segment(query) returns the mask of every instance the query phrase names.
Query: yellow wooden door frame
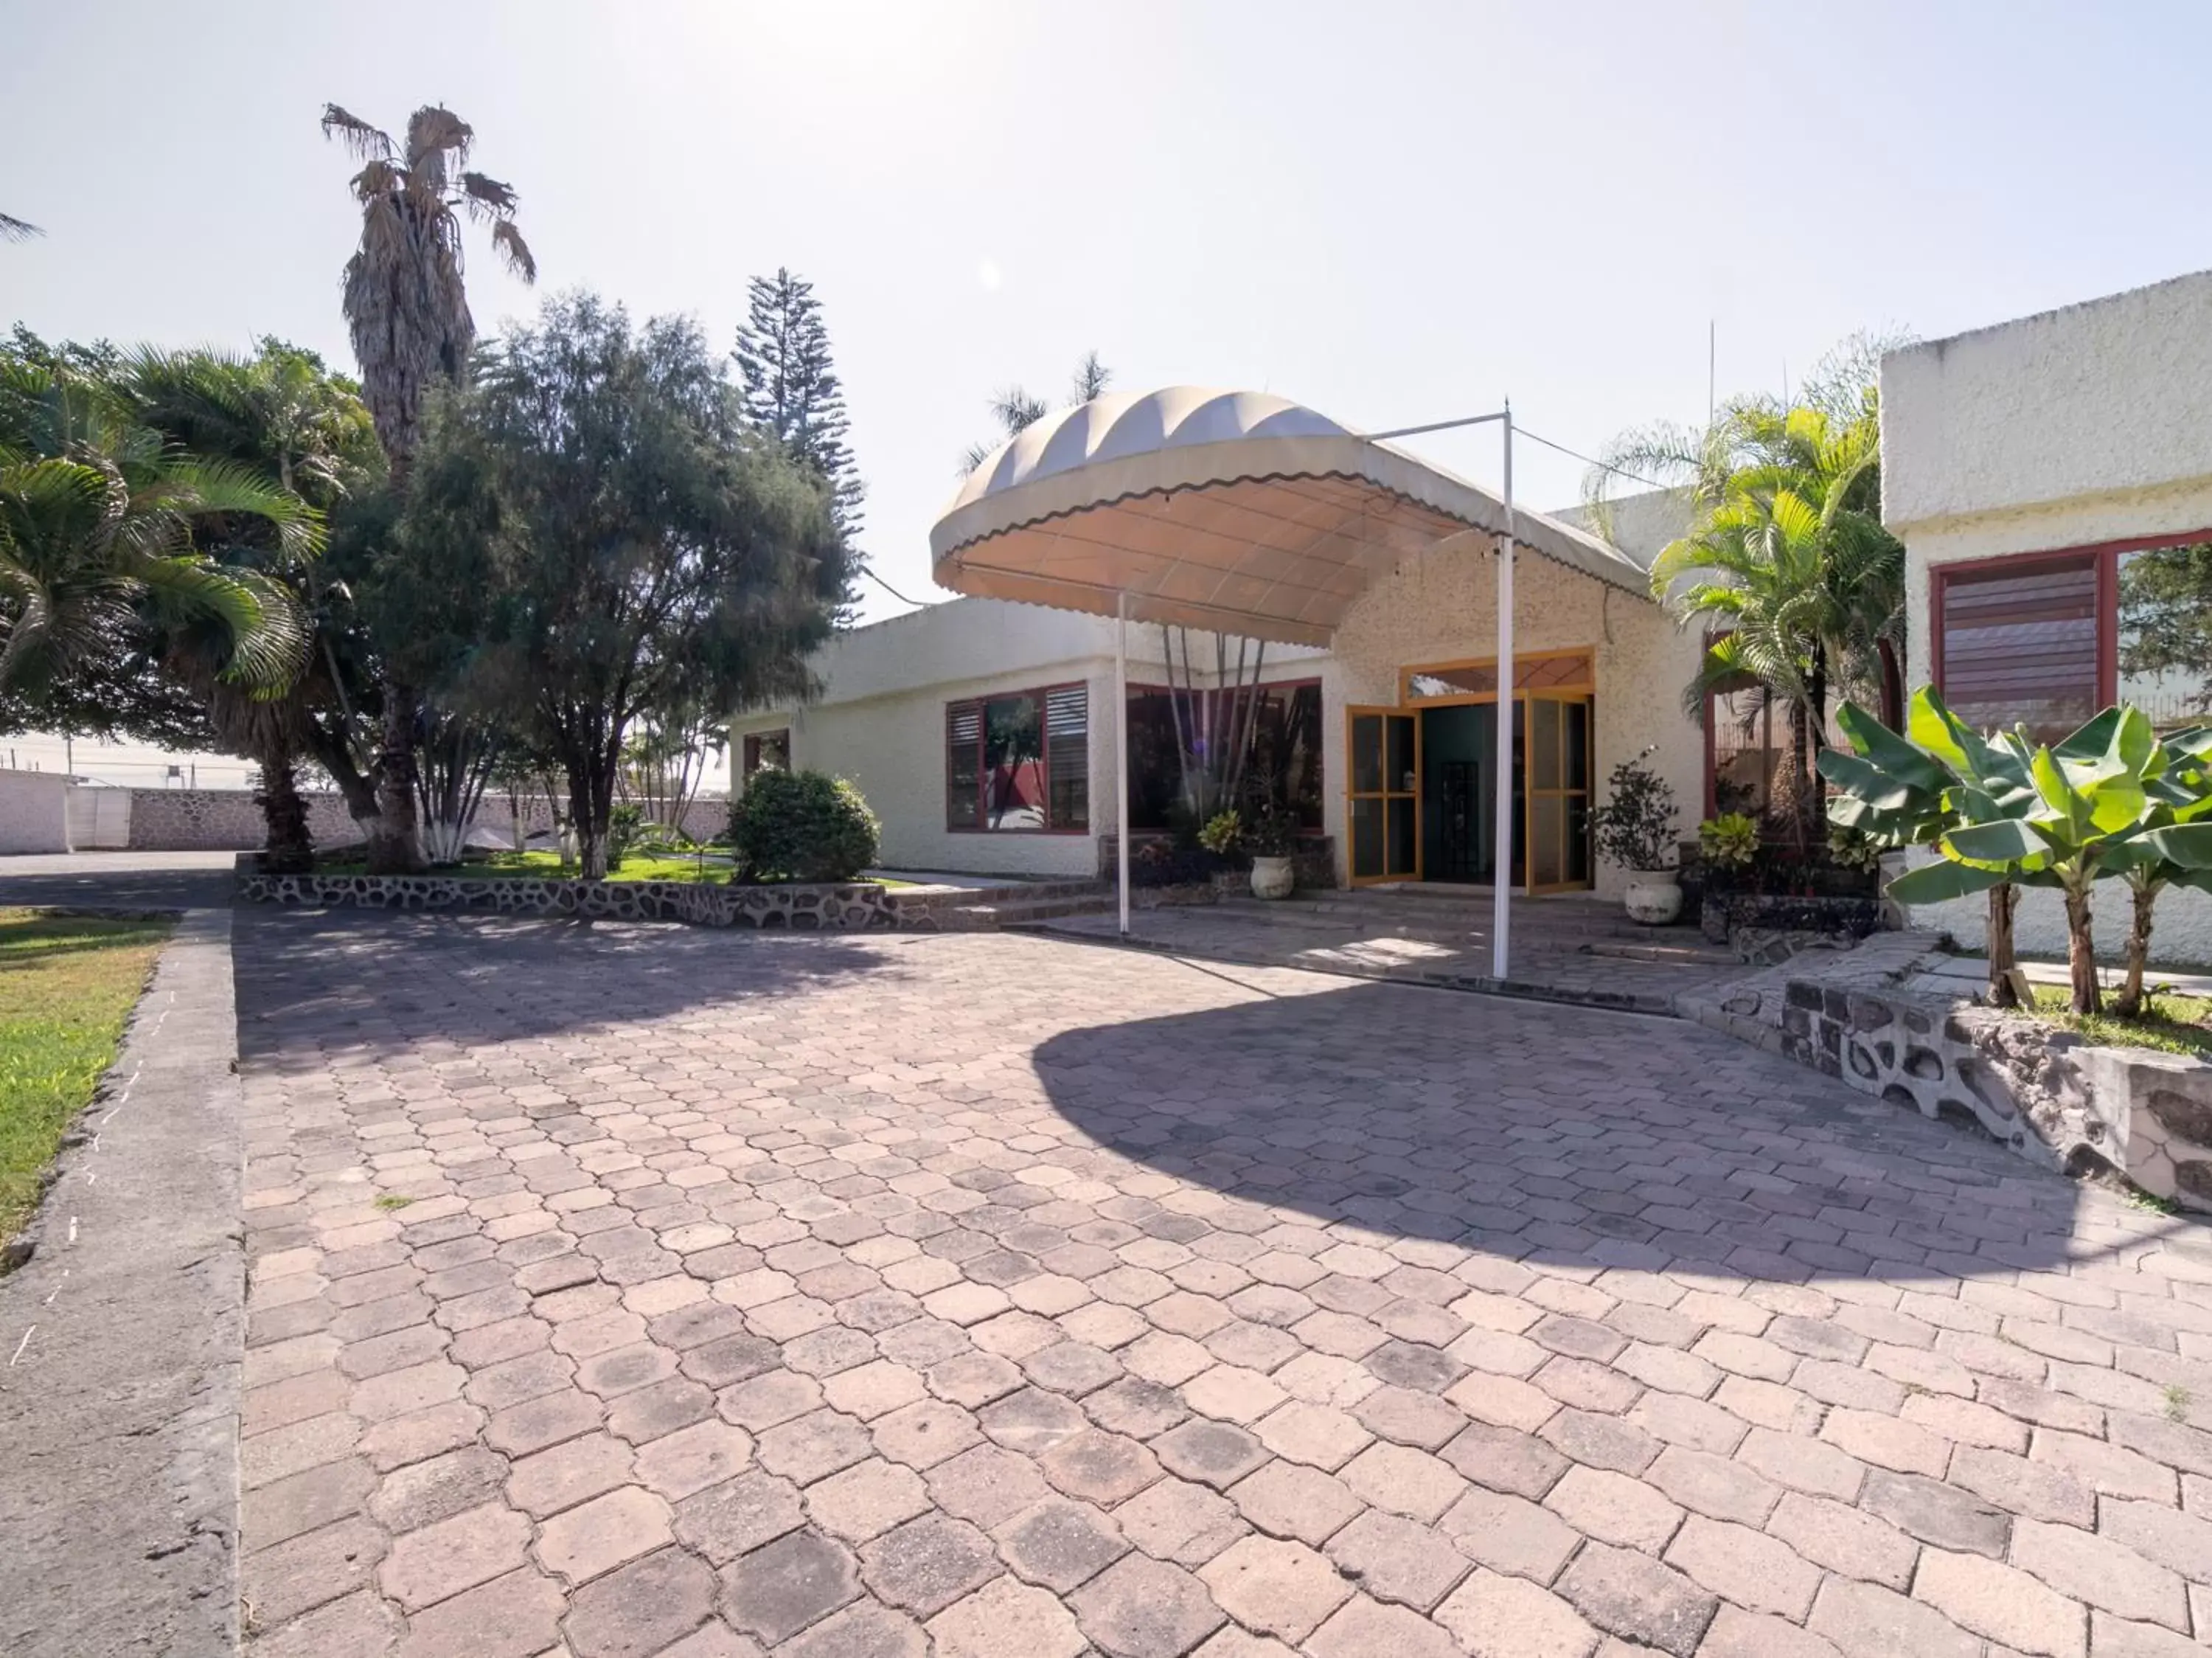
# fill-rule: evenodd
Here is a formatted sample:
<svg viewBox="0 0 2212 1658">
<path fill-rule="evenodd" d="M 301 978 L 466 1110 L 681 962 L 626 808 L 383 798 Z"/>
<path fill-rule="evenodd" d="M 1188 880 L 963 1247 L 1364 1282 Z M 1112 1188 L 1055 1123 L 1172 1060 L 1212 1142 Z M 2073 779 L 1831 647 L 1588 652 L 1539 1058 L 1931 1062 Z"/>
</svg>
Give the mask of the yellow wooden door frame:
<svg viewBox="0 0 2212 1658">
<path fill-rule="evenodd" d="M 1418 707 L 1347 704 L 1345 710 L 1345 790 L 1346 868 L 1348 884 L 1355 887 L 1399 883 L 1423 879 L 1421 728 Z M 1378 802 L 1382 873 L 1364 876 L 1358 874 L 1355 802 L 1364 800 Z M 1355 722 L 1364 716 L 1381 720 L 1379 762 L 1381 789 L 1358 789 Z M 1413 870 L 1392 871 L 1389 867 L 1390 808 L 1392 801 L 1408 801 L 1413 816 Z M 1390 771 L 1389 719 L 1408 719 L 1413 733 L 1413 789 L 1395 788 Z"/>
<path fill-rule="evenodd" d="M 1540 795 L 1559 802 L 1559 868 L 1563 875 L 1570 866 L 1566 854 L 1573 820 L 1572 803 L 1578 796 L 1587 808 L 1592 792 L 1589 770 L 1594 760 L 1594 698 L 1583 690 L 1561 692 L 1547 690 L 1519 692 L 1516 699 L 1524 704 L 1522 756 L 1524 893 L 1533 896 L 1569 891 L 1589 890 L 1594 880 L 1537 882 L 1536 807 Z M 1557 728 L 1559 785 L 1540 789 L 1536 779 L 1537 745 L 1534 705 L 1540 701 L 1562 705 L 1562 716 Z M 1577 789 L 1565 787 L 1565 704 L 1581 705 L 1585 711 L 1585 771 L 1583 786 Z"/>
</svg>

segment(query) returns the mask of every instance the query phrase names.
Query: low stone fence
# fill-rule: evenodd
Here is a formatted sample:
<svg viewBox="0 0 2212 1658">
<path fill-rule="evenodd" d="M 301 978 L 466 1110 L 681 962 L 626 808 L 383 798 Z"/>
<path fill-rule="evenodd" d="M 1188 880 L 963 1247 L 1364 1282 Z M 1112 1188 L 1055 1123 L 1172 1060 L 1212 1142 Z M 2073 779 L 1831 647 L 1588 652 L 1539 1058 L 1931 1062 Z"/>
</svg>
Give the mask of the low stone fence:
<svg viewBox="0 0 2212 1658">
<path fill-rule="evenodd" d="M 1767 971 L 1677 1000 L 1683 1015 L 1837 1078 L 1861 1093 L 1983 1131 L 2033 1162 L 2075 1173 L 2110 1168 L 2154 1195 L 2212 1214 L 2212 1063 L 2146 1049 L 2100 1047 L 2021 1015 L 1905 988 L 1943 941 L 1936 934 L 1894 932 L 1869 938 L 1854 949 L 1808 950 Z"/>
<path fill-rule="evenodd" d="M 887 888 L 872 881 L 824 885 L 727 886 L 671 881 L 600 881 L 427 875 L 270 875 L 241 860 L 238 880 L 241 900 L 325 907 L 346 906 L 416 911 L 477 910 L 518 915 L 682 922 L 711 927 L 800 930 L 937 930 L 924 916 L 903 917 Z"/>
<path fill-rule="evenodd" d="M 817 931 L 888 930 L 912 932 L 985 931 L 1012 924 L 1097 909 L 1103 900 L 1095 882 L 1030 882 L 990 887 L 936 886 L 889 887 L 876 882 L 744 886 L 673 881 L 616 881 L 447 875 L 276 875 L 262 871 L 256 854 L 236 860 L 238 897 L 244 902 L 422 911 L 476 910 L 522 915 L 678 922 L 711 927 Z"/>
</svg>

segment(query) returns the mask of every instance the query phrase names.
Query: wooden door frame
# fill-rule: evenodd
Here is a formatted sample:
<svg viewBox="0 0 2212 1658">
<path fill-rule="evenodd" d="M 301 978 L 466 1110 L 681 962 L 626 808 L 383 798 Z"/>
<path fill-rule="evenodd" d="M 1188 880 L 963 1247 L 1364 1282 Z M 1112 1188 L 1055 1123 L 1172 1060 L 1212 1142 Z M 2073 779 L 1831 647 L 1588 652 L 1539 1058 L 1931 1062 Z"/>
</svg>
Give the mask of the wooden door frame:
<svg viewBox="0 0 2212 1658">
<path fill-rule="evenodd" d="M 1563 826 L 1571 820 L 1564 803 L 1577 793 L 1583 798 L 1586 810 L 1595 793 L 1595 698 L 1592 692 L 1579 689 L 1562 691 L 1548 688 L 1516 693 L 1516 700 L 1524 704 L 1523 793 L 1524 881 L 1520 890 L 1530 897 L 1595 888 L 1595 850 L 1589 859 L 1590 877 L 1580 881 L 1565 881 L 1539 885 L 1535 882 L 1534 808 L 1538 790 L 1534 779 L 1535 754 L 1534 704 L 1536 701 L 1581 704 L 1586 711 L 1586 783 L 1579 790 L 1559 786 L 1542 791 L 1563 801 Z"/>
<path fill-rule="evenodd" d="M 1419 707 L 1346 704 L 1344 728 L 1345 870 L 1348 887 L 1400 884 L 1424 880 L 1422 737 Z M 1353 803 L 1364 798 L 1381 801 L 1383 874 L 1367 876 L 1358 875 Z M 1353 726 L 1358 717 L 1377 717 L 1382 720 L 1381 757 L 1382 789 L 1379 792 L 1358 790 Z M 1394 799 L 1411 799 L 1413 819 L 1413 868 L 1411 875 L 1389 873 L 1389 802 Z M 1389 718 L 1410 717 L 1413 735 L 1413 789 L 1410 791 L 1390 787 Z"/>
</svg>

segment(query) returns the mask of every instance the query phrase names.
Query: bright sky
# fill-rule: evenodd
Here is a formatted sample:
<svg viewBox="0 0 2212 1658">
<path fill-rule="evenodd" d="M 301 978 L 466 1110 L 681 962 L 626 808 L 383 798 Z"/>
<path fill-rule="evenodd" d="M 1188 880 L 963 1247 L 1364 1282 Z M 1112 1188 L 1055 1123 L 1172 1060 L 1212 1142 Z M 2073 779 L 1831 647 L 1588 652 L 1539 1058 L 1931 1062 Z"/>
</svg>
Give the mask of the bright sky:
<svg viewBox="0 0 2212 1658">
<path fill-rule="evenodd" d="M 1857 327 L 1945 334 L 2212 265 L 2212 153 L 2200 117 L 2212 7 L 1860 2 L 1847 16 L 1808 6 L 1410 3 L 882 3 L 380 4 L 371 13 L 283 1 L 213 6 L 0 1 L 0 210 L 46 227 L 45 240 L 0 248 L 0 326 L 18 317 L 45 335 L 240 345 L 274 332 L 349 363 L 337 282 L 356 233 L 344 155 L 316 130 L 325 100 L 397 131 L 416 104 L 441 100 L 476 126 L 477 167 L 514 184 L 544 287 L 590 286 L 642 312 L 690 311 L 726 347 L 753 275 L 784 265 L 816 282 L 848 393 L 874 568 L 902 593 L 931 599 L 927 536 L 995 388 L 1015 381 L 1058 399 L 1083 351 L 1097 348 L 1125 391 L 1178 382 L 1267 388 L 1369 430 L 1487 410 L 1506 394 L 1533 430 L 1587 452 L 1630 424 L 1705 411 L 1708 322 L 1717 327 L 1719 390 L 1778 388 Z M 471 298 L 484 331 L 535 303 L 477 242 Z M 1579 465 L 1524 448 L 1516 483 L 1534 505 L 1576 500 Z M 1433 460 L 1494 484 L 1495 430 L 1421 441 Z M 872 588 L 871 619 L 903 607 Z"/>
</svg>

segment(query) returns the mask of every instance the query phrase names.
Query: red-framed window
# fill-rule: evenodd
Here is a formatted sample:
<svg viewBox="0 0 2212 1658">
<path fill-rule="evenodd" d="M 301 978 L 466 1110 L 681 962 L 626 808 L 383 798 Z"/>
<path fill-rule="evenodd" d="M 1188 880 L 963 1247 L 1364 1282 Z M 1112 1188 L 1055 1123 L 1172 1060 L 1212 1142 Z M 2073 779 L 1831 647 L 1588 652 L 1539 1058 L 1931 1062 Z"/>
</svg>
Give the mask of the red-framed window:
<svg viewBox="0 0 2212 1658">
<path fill-rule="evenodd" d="M 945 711 L 945 805 L 947 830 L 957 832 L 1079 832 L 1087 831 L 1089 769 L 1088 687 L 1080 682 L 988 695 L 948 704 Z"/>
<path fill-rule="evenodd" d="M 1256 691 L 1261 701 L 1254 714 L 1252 750 L 1246 762 L 1272 765 L 1279 772 L 1284 793 L 1302 834 L 1322 834 L 1324 807 L 1321 680 L 1311 678 L 1262 683 Z M 1158 684 L 1131 684 L 1125 726 L 1130 747 L 1130 813 L 1133 833 L 1168 830 L 1183 787 L 1170 688 Z M 1200 691 L 1198 697 L 1216 699 L 1217 724 L 1226 724 L 1228 692 Z"/>
<path fill-rule="evenodd" d="M 2212 529 L 2208 531 L 1939 565 L 1931 572 L 1931 656 L 1936 684 L 1959 717 L 1984 730 L 2022 724 L 2046 741 L 2063 735 L 2111 703 L 2122 698 L 2146 710 L 2160 727 L 2199 721 L 2212 709 Z"/>
</svg>

